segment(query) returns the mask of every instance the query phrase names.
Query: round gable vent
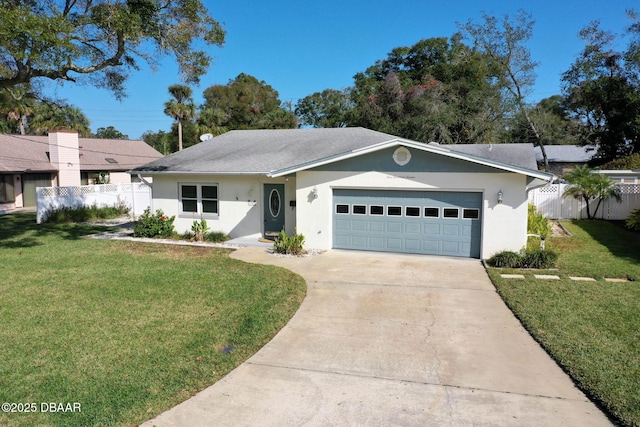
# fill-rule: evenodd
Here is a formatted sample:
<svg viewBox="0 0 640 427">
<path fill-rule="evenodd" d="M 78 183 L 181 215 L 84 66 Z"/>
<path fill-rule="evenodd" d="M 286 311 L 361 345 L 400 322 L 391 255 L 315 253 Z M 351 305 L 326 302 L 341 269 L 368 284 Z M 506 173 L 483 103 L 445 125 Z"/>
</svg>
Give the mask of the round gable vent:
<svg viewBox="0 0 640 427">
<path fill-rule="evenodd" d="M 399 147 L 394 151 L 393 155 L 393 159 L 395 163 L 401 166 L 408 164 L 411 158 L 411 152 L 405 147 Z"/>
</svg>

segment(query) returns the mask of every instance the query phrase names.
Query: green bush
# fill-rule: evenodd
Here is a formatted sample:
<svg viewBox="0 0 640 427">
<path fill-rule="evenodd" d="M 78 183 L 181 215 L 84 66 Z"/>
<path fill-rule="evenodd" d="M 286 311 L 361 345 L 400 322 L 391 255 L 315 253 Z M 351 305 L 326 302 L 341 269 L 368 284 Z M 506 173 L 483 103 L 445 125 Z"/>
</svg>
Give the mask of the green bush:
<svg viewBox="0 0 640 427">
<path fill-rule="evenodd" d="M 211 232 L 205 233 L 204 240 L 208 242 L 212 242 L 216 243 L 223 242 L 229 240 L 229 236 L 225 233 L 221 231 L 215 231 Z"/>
<path fill-rule="evenodd" d="M 599 167 L 599 169 L 606 170 L 627 170 L 640 169 L 640 153 L 634 153 L 632 155 L 614 160 L 603 165 Z"/>
<path fill-rule="evenodd" d="M 551 235 L 552 229 L 551 223 L 542 214 L 537 212 L 535 206 L 529 203 L 528 208 L 528 215 L 527 230 L 528 234 L 532 234 L 539 235 L 543 240 L 548 238 Z"/>
<path fill-rule="evenodd" d="M 522 252 L 522 264 L 523 268 L 527 268 L 546 269 L 554 267 L 556 263 L 558 258 L 558 254 L 552 250 L 544 249 L 535 249 L 533 250 L 527 250 Z"/>
<path fill-rule="evenodd" d="M 640 209 L 636 209 L 631 213 L 629 217 L 626 221 L 625 223 L 627 228 L 632 229 L 630 230 L 640 231 Z"/>
<path fill-rule="evenodd" d="M 206 232 L 208 232 L 209 228 L 205 219 L 202 217 L 200 221 L 194 220 L 191 229 L 194 235 L 194 240 L 200 242 L 204 241 Z"/>
<path fill-rule="evenodd" d="M 134 225 L 134 237 L 146 237 L 150 238 L 157 237 L 166 238 L 171 237 L 174 233 L 174 228 L 173 223 L 176 216 L 168 217 L 159 208 L 154 215 L 150 212 L 150 208 L 147 208 Z"/>
<path fill-rule="evenodd" d="M 283 229 L 275 240 L 273 249 L 275 253 L 294 255 L 298 256 L 303 254 L 303 248 L 305 237 L 301 234 L 297 234 L 295 233 L 289 237 Z"/>
<path fill-rule="evenodd" d="M 522 265 L 522 259 L 521 255 L 515 252 L 509 251 L 504 251 L 496 254 L 486 261 L 491 267 L 507 268 L 520 268 Z"/>
<path fill-rule="evenodd" d="M 128 215 L 130 211 L 129 207 L 121 201 L 113 206 L 107 206 L 99 207 L 95 202 L 92 206 L 69 207 L 63 207 L 51 209 L 45 212 L 43 222 L 48 223 L 77 223 L 116 218 Z"/>
<path fill-rule="evenodd" d="M 489 266 L 501 268 L 527 268 L 546 269 L 554 267 L 558 258 L 558 254 L 554 251 L 547 249 L 526 249 L 519 253 L 508 251 L 499 252 L 487 260 Z"/>
</svg>

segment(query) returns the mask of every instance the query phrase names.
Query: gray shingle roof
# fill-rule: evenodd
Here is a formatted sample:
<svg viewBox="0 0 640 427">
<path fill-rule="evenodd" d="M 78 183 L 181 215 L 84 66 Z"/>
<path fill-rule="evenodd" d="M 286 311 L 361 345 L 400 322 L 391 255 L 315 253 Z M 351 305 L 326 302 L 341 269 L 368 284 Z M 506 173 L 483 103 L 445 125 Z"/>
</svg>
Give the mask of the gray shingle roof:
<svg viewBox="0 0 640 427">
<path fill-rule="evenodd" d="M 257 130 L 231 131 L 219 136 L 135 169 L 130 173 L 211 174 L 268 174 L 273 171 L 292 169 L 326 159 L 336 158 L 358 150 L 392 141 L 404 141 L 399 137 L 363 128 L 324 128 L 320 129 Z M 439 145 L 431 146 L 445 153 L 455 151 L 468 156 L 477 157 L 536 171 L 537 167 L 531 144 L 467 145 Z"/>
<path fill-rule="evenodd" d="M 595 146 L 560 145 L 545 145 L 545 152 L 550 163 L 585 163 L 591 160 L 597 151 L 597 147 Z M 540 147 L 536 146 L 535 148 L 536 160 L 539 162 L 543 162 L 543 157 Z"/>
</svg>

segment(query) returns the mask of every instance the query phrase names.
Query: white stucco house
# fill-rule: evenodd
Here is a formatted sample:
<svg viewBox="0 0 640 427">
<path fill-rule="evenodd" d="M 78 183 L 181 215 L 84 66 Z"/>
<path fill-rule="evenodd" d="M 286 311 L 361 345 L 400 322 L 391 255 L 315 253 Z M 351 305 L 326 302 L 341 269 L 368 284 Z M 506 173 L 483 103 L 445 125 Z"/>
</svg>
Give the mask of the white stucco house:
<svg viewBox="0 0 640 427">
<path fill-rule="evenodd" d="M 296 231 L 306 236 L 306 248 L 327 249 L 336 248 L 486 258 L 501 250 L 519 250 L 526 244 L 527 222 L 527 191 L 552 181 L 554 175 L 537 170 L 535 155 L 532 144 L 468 145 L 451 145 L 425 144 L 362 128 L 334 128 L 328 129 L 255 130 L 232 131 L 130 171 L 134 175 L 153 177 L 152 208 L 176 216 L 175 225 L 178 232 L 189 231 L 194 220 L 205 218 L 212 230 L 224 231 L 232 237 L 250 236 L 271 238 L 283 228 L 289 233 Z"/>
</svg>

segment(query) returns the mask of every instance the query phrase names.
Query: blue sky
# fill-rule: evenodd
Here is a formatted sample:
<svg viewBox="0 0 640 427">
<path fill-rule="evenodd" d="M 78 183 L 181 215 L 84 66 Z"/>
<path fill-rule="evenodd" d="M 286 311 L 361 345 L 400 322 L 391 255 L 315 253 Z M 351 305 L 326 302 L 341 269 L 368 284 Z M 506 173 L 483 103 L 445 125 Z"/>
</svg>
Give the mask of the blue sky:
<svg viewBox="0 0 640 427">
<path fill-rule="evenodd" d="M 353 75 L 382 59 L 395 47 L 412 45 L 422 39 L 434 37 L 449 37 L 457 31 L 456 22 L 464 23 L 470 19 L 479 22 L 482 11 L 498 16 L 513 15 L 521 8 L 532 14 L 535 21 L 534 34 L 529 46 L 533 60 L 540 63 L 537 69 L 537 82 L 529 100 L 536 101 L 560 92 L 560 76 L 570 65 L 583 47 L 577 32 L 592 20 L 600 20 L 602 28 L 621 35 L 629 23 L 624 10 L 640 6 L 637 0 L 531 0 L 489 1 L 459 0 L 326 0 L 314 2 L 287 0 L 261 1 L 235 0 L 203 0 L 212 16 L 223 23 L 227 33 L 225 46 L 211 48 L 210 53 L 216 59 L 199 87 L 193 87 L 195 102 L 201 104 L 203 90 L 214 84 L 225 84 L 240 73 L 246 73 L 266 82 L 279 92 L 281 101 L 295 103 L 298 99 L 327 88 L 340 89 L 353 84 Z M 100 127 L 113 126 L 133 139 L 139 138 L 145 131 L 170 130 L 172 120 L 163 113 L 163 105 L 169 98 L 167 86 L 180 82 L 177 67 L 168 57 L 155 73 L 146 67 L 133 74 L 127 84 L 128 97 L 120 102 L 109 92 L 91 87 L 68 84 L 50 86 L 49 93 L 66 100 L 81 109 L 90 120 L 94 132 Z M 623 38 L 621 48 L 627 44 Z"/>
</svg>

